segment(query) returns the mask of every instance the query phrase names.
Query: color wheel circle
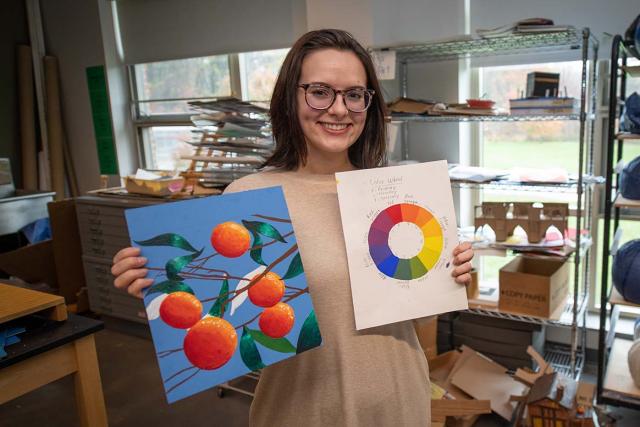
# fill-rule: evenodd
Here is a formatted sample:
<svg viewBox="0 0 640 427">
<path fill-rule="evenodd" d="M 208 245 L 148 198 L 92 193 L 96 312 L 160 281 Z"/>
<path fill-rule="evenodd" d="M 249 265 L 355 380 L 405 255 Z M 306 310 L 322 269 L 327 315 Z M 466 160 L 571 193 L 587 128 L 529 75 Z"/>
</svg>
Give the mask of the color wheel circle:
<svg viewBox="0 0 640 427">
<path fill-rule="evenodd" d="M 401 203 L 389 207 L 379 213 L 371 224 L 368 235 L 369 252 L 378 270 L 386 276 L 401 280 L 412 280 L 424 276 L 438 261 L 443 248 L 443 234 L 442 229 L 438 221 L 428 210 L 415 204 Z M 393 227 L 402 222 L 408 222 L 414 224 L 421 230 L 423 237 L 423 245 L 419 253 L 411 258 L 400 258 L 393 253 L 389 243 L 389 233 Z"/>
</svg>

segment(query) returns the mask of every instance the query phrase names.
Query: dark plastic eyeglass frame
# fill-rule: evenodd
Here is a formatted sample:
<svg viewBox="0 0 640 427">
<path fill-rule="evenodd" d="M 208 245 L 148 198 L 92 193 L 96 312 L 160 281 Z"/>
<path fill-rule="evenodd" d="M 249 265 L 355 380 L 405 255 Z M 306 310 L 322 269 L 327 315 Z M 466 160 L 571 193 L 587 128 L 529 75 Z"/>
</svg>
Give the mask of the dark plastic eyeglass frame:
<svg viewBox="0 0 640 427">
<path fill-rule="evenodd" d="M 334 103 L 336 99 L 338 94 L 341 94 L 342 96 L 343 103 L 348 110 L 355 113 L 359 113 L 364 112 L 371 106 L 375 92 L 375 91 L 371 89 L 361 88 L 357 88 L 362 90 L 369 93 L 370 97 L 368 105 L 362 110 L 354 110 L 348 107 L 346 101 L 345 97 L 345 93 L 354 90 L 355 88 L 348 89 L 344 90 L 338 90 L 331 87 L 331 86 L 319 84 L 308 83 L 306 84 L 299 84 L 298 87 L 305 89 L 305 101 L 309 107 L 315 110 L 328 110 Z M 333 98 L 327 107 L 321 108 L 313 107 L 309 102 L 307 98 L 307 92 L 308 88 L 313 86 L 316 87 L 320 87 L 330 89 L 333 93 Z"/>
</svg>

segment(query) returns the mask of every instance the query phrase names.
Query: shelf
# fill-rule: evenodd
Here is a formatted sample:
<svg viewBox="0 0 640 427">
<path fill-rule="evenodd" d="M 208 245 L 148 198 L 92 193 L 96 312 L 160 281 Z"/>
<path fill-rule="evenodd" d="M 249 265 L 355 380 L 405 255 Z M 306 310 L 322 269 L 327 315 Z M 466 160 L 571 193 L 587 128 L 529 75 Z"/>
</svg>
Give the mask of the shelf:
<svg viewBox="0 0 640 427">
<path fill-rule="evenodd" d="M 583 40 L 582 31 L 570 27 L 568 30 L 550 33 L 513 34 L 500 37 L 465 40 L 457 40 L 446 42 L 435 42 L 409 46 L 389 47 L 384 50 L 394 50 L 401 61 L 438 60 L 454 59 L 463 56 L 480 56 L 521 53 L 535 50 L 537 52 L 550 52 L 577 49 L 581 47 Z"/>
<path fill-rule="evenodd" d="M 617 194 L 613 204 L 614 207 L 623 208 L 640 208 L 640 200 L 632 200 L 624 198 L 621 194 Z"/>
<path fill-rule="evenodd" d="M 624 403 L 627 406 L 636 407 L 640 407 L 640 389 L 634 383 L 629 372 L 628 359 L 628 352 L 632 344 L 632 341 L 616 337 L 609 355 L 603 388 L 602 397 L 610 400 L 616 404 Z"/>
<path fill-rule="evenodd" d="M 474 189 L 478 190 L 483 189 L 508 190 L 515 191 L 547 192 L 556 193 L 574 193 L 577 189 L 577 182 L 563 183 L 531 183 L 507 181 L 493 181 L 481 183 L 468 182 L 464 181 L 451 181 L 451 186 L 454 188 L 469 189 Z M 596 185 L 596 183 L 583 182 L 583 187 Z"/>
<path fill-rule="evenodd" d="M 470 308 L 466 311 L 476 314 L 492 317 L 512 320 L 544 325 L 548 325 L 571 326 L 573 322 L 573 295 L 570 294 L 567 298 L 567 301 L 562 311 L 559 315 L 554 316 L 557 320 L 546 318 L 535 317 L 516 313 L 501 311 L 496 308 L 491 308 L 487 307 L 483 308 Z M 578 319 L 580 318 L 587 305 L 588 295 L 585 294 L 578 297 Z"/>
<path fill-rule="evenodd" d="M 571 377 L 575 379 L 580 377 L 584 364 L 584 358 L 582 352 L 576 352 L 576 375 L 573 377 L 571 370 L 571 350 L 569 346 L 557 344 L 551 344 L 547 343 L 545 347 L 544 356 L 545 361 L 551 364 L 551 365 L 556 372 L 567 377 Z"/>
<path fill-rule="evenodd" d="M 493 115 L 471 116 L 456 116 L 452 115 L 430 116 L 409 114 L 403 115 L 399 114 L 395 114 L 390 117 L 391 122 L 517 122 L 540 121 L 580 121 L 580 114 L 558 115 Z M 593 114 L 588 116 L 592 118 Z"/>
<path fill-rule="evenodd" d="M 622 305 L 624 306 L 640 308 L 640 304 L 638 304 L 625 300 L 621 294 L 619 293 L 615 287 L 612 287 L 609 299 L 609 303 L 613 306 L 614 305 Z"/>
<path fill-rule="evenodd" d="M 621 132 L 621 133 L 616 134 L 615 138 L 619 140 L 640 140 L 640 134 L 634 134 Z"/>
<path fill-rule="evenodd" d="M 640 66 L 621 66 L 621 69 L 627 73 L 630 77 L 640 77 Z"/>
</svg>

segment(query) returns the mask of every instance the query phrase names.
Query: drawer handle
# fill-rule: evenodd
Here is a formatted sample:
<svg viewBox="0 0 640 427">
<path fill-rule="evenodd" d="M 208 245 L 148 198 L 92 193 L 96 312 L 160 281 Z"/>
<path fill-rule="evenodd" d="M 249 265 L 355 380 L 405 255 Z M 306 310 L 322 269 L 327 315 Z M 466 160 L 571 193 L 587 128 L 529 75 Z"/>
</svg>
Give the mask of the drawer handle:
<svg viewBox="0 0 640 427">
<path fill-rule="evenodd" d="M 138 311 L 137 313 L 138 317 L 145 319 L 147 319 L 147 316 L 145 311 Z"/>
<path fill-rule="evenodd" d="M 104 243 L 104 239 L 98 238 L 90 238 L 90 240 L 91 242 L 96 244 L 103 245 Z"/>
<path fill-rule="evenodd" d="M 91 218 L 89 218 L 89 223 L 95 225 L 101 225 L 101 219 Z"/>
<path fill-rule="evenodd" d="M 91 250 L 94 254 L 101 255 L 105 255 L 105 253 L 106 253 L 104 249 L 101 249 L 91 248 Z"/>
<path fill-rule="evenodd" d="M 103 233 L 101 229 L 97 227 L 90 227 L 89 230 L 90 232 L 101 236 Z"/>
<path fill-rule="evenodd" d="M 87 210 L 89 214 L 96 215 L 100 214 L 100 209 L 98 208 L 88 208 Z"/>
</svg>

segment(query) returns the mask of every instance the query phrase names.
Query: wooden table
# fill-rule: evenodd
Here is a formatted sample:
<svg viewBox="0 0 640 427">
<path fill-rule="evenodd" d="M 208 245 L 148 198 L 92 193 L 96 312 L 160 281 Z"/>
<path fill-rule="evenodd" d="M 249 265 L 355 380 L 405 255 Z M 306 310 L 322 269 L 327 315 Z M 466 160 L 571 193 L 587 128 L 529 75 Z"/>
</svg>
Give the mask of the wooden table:
<svg viewBox="0 0 640 427">
<path fill-rule="evenodd" d="M 28 330 L 20 336 L 22 342 L 6 347 L 8 356 L 0 360 L 0 404 L 4 403 L 68 375 L 73 375 L 75 382 L 75 395 L 81 426 L 108 426 L 93 334 L 103 328 L 103 322 L 69 313 L 68 320 L 61 322 L 54 321 L 41 316 L 22 317 L 0 326 L 15 325 L 25 326 Z"/>
</svg>

